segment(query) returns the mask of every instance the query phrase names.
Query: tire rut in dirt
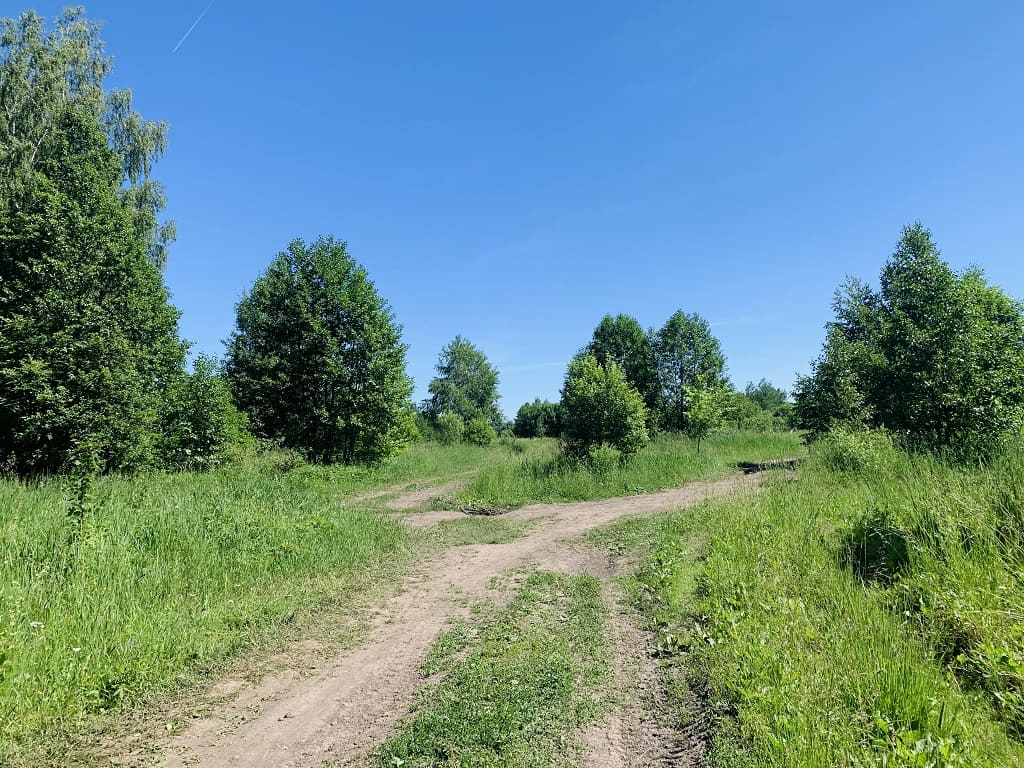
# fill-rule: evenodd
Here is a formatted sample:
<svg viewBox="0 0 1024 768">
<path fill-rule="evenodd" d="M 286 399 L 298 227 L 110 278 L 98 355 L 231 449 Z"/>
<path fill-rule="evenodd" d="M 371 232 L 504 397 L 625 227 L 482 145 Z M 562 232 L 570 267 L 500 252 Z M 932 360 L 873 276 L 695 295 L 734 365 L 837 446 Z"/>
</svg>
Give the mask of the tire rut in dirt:
<svg viewBox="0 0 1024 768">
<path fill-rule="evenodd" d="M 583 765 L 587 768 L 640 768 L 644 766 L 670 766 L 681 768 L 704 765 L 710 742 L 710 730 L 702 698 L 693 691 L 686 698 L 687 722 L 681 726 L 677 712 L 678 702 L 671 702 L 666 683 L 666 671 L 660 666 L 654 634 L 640 627 L 641 617 L 625 603 L 625 596 L 617 583 L 608 580 L 604 587 L 605 600 L 610 609 L 612 642 L 614 651 L 613 678 L 619 700 L 602 722 L 585 730 L 582 736 L 585 751 Z M 616 563 L 615 573 L 624 571 L 621 563 Z"/>
</svg>

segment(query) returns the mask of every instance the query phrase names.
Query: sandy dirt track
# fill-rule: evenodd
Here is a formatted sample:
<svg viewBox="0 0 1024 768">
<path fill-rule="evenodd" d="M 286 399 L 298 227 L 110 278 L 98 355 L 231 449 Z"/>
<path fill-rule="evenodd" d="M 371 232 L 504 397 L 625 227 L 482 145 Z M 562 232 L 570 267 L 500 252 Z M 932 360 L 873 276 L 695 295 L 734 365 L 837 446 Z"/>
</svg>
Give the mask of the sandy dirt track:
<svg viewBox="0 0 1024 768">
<path fill-rule="evenodd" d="M 468 616 L 468 603 L 501 596 L 489 586 L 492 579 L 518 567 L 594 575 L 606 583 L 606 599 L 613 602 L 611 580 L 616 566 L 607 556 L 573 540 L 592 529 L 622 517 L 659 512 L 687 506 L 757 486 L 759 476 L 737 474 L 721 480 L 700 482 L 656 493 L 591 502 L 535 505 L 511 512 L 507 517 L 536 521 L 524 536 L 509 543 L 448 548 L 439 559 L 424 563 L 406 580 L 403 589 L 377 608 L 365 641 L 304 676 L 292 671 L 271 674 L 256 686 L 232 680 L 220 681 L 215 690 L 236 690 L 234 696 L 169 741 L 163 756 L 167 766 L 311 768 L 365 764 L 365 757 L 391 734 L 423 682 L 420 666 L 430 646 L 449 621 Z M 612 606 L 617 682 L 626 690 L 621 703 L 605 722 L 582 734 L 586 749 L 585 764 L 605 768 L 657 763 L 670 756 L 675 765 L 695 764 L 691 747 L 667 744 L 644 720 L 637 692 L 651 683 L 650 661 L 636 651 L 645 641 L 616 604 Z M 400 516 L 409 525 L 426 525 L 462 515 L 454 512 L 411 512 Z M 426 501 L 438 494 L 426 490 L 418 498 Z M 662 754 L 639 754 L 646 749 L 658 749 Z"/>
</svg>

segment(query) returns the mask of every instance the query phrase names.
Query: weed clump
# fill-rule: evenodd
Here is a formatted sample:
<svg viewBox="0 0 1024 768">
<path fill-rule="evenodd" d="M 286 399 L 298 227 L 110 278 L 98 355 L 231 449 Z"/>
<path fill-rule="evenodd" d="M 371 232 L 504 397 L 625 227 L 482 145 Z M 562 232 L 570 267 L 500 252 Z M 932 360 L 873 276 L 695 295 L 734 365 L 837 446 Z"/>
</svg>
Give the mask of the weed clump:
<svg viewBox="0 0 1024 768">
<path fill-rule="evenodd" d="M 891 586 L 901 573 L 905 573 L 910 563 L 910 544 L 906 534 L 885 510 L 874 509 L 859 520 L 847 536 L 842 548 L 842 556 L 845 563 L 862 582 L 884 586 Z"/>
<path fill-rule="evenodd" d="M 600 475 L 605 475 L 617 469 L 623 462 L 624 456 L 622 452 L 613 447 L 602 445 L 590 448 L 588 452 L 586 463 L 592 471 Z"/>
<path fill-rule="evenodd" d="M 853 430 L 841 427 L 837 427 L 815 443 L 817 458 L 832 471 L 838 472 L 864 474 L 883 471 L 891 465 L 896 456 L 896 450 L 890 434 L 883 430 Z"/>
</svg>

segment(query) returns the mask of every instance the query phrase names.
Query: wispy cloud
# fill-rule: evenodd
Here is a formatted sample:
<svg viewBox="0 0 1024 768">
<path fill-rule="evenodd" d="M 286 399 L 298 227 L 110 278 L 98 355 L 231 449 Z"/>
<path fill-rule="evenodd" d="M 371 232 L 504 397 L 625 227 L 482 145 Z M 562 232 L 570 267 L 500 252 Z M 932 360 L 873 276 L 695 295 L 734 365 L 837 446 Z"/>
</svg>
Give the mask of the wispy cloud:
<svg viewBox="0 0 1024 768">
<path fill-rule="evenodd" d="M 212 2 L 207 5 L 175 46 L 171 52 L 173 56 L 177 51 L 198 25 L 209 11 L 213 4 Z"/>
</svg>

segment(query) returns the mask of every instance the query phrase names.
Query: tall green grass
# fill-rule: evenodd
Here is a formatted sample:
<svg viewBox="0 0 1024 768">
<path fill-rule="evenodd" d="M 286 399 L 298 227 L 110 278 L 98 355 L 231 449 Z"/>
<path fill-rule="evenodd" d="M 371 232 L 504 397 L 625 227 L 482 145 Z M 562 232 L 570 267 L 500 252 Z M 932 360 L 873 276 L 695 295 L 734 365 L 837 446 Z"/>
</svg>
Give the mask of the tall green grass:
<svg viewBox="0 0 1024 768">
<path fill-rule="evenodd" d="M 203 671 L 319 601 L 354 592 L 401 552 L 403 536 L 398 525 L 379 514 L 338 506 L 334 485 L 300 471 L 282 472 L 264 461 L 212 472 L 100 479 L 79 508 L 68 483 L 56 480 L 34 485 L 0 481 L 0 764 L 42 746 L 58 748 L 63 737 L 83 727 L 90 716 L 114 710 L 147 694 L 174 686 L 184 673 Z"/>
<path fill-rule="evenodd" d="M 296 475 L 329 484 L 340 494 L 347 496 L 383 488 L 391 485 L 419 480 L 441 483 L 473 473 L 482 468 L 519 460 L 534 453 L 546 451 L 555 442 L 551 440 L 521 440 L 508 444 L 497 442 L 485 447 L 463 444 L 444 446 L 434 442 L 417 443 L 398 455 L 378 464 L 349 466 L 338 465 L 326 466 L 307 465 L 291 455 L 279 456 L 277 461 L 286 460 Z M 274 456 L 261 459 L 274 463 Z"/>
<path fill-rule="evenodd" d="M 936 458 L 901 453 L 885 437 L 839 434 L 815 448 L 798 481 L 777 480 L 762 495 L 667 516 L 654 523 L 634 523 L 617 531 L 623 541 L 651 537 L 654 550 L 639 575 L 644 605 L 660 631 L 664 647 L 705 690 L 710 710 L 718 715 L 713 764 L 727 766 L 1012 766 L 1024 763 L 1021 735 L 1021 660 L 1024 656 L 1024 542 L 1021 511 L 1024 498 L 1024 463 L 1016 449 L 988 468 L 955 467 Z"/>
<path fill-rule="evenodd" d="M 724 432 L 702 441 L 701 452 L 697 451 L 695 442 L 680 435 L 662 434 L 624 464 L 611 466 L 602 472 L 582 463 L 568 461 L 558 454 L 556 444 L 550 441 L 535 455 L 516 461 L 497 462 L 483 468 L 457 499 L 462 505 L 505 508 L 536 502 L 581 501 L 654 491 L 701 478 L 722 476 L 736 470 L 738 462 L 753 462 L 796 455 L 802 452 L 801 437 L 795 433 Z"/>
</svg>

